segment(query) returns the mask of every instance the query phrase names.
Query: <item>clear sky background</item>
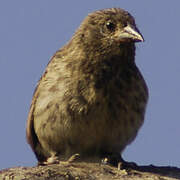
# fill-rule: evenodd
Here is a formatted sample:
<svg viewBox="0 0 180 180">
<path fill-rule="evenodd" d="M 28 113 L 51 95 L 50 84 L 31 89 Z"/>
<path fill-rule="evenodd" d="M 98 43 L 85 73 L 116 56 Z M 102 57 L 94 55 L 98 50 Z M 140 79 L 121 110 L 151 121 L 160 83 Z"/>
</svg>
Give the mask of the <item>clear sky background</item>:
<svg viewBox="0 0 180 180">
<path fill-rule="evenodd" d="M 169 1 L 161 0 L 149 0 L 151 1 L 138 0 L 134 1 L 130 0 L 78 0 L 74 1 L 66 0 L 10 0 L 1 0 L 0 3 L 0 169 L 17 166 L 32 166 L 36 164 L 36 159 L 30 148 L 26 142 L 25 133 L 26 121 L 34 89 L 50 58 L 56 51 L 70 39 L 76 29 L 87 14 L 95 10 L 112 7 L 120 7 L 126 9 L 136 18 L 136 22 L 141 32 L 144 36 L 146 42 L 137 44 L 136 58 L 136 62 L 144 77 L 149 87 L 150 96 L 144 125 L 141 129 L 135 141 L 127 147 L 123 154 L 124 159 L 130 161 L 134 161 L 141 165 L 146 165 L 150 164 L 167 166 L 168 165 L 180 167 L 180 65 L 180 0 Z"/>
</svg>

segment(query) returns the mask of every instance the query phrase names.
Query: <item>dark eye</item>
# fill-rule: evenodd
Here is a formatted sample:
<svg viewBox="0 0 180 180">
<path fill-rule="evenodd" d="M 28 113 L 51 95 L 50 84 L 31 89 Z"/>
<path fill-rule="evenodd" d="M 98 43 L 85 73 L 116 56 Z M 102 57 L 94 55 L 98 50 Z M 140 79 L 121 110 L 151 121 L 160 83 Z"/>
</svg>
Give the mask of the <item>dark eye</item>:
<svg viewBox="0 0 180 180">
<path fill-rule="evenodd" d="M 122 26 L 125 27 L 128 25 L 126 21 L 124 21 L 123 23 L 122 21 Z"/>
<path fill-rule="evenodd" d="M 113 31 L 114 31 L 115 27 L 115 24 L 112 22 L 110 21 L 106 23 L 106 26 L 108 30 Z"/>
</svg>

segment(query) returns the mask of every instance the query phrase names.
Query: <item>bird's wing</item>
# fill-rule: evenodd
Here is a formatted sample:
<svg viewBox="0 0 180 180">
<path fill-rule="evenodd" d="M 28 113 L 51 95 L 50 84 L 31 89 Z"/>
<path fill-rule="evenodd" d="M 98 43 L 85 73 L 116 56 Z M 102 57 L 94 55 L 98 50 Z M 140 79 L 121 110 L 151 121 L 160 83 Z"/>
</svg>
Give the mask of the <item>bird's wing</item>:
<svg viewBox="0 0 180 180">
<path fill-rule="evenodd" d="M 37 145 L 39 142 L 36 134 L 34 128 L 34 110 L 35 106 L 38 93 L 38 90 L 39 84 L 41 80 L 40 80 L 34 92 L 32 102 L 30 108 L 30 109 L 27 120 L 26 133 L 27 142 L 29 143 L 33 151 L 35 152 L 35 149 Z"/>
<path fill-rule="evenodd" d="M 33 98 L 31 104 L 30 109 L 27 120 L 26 131 L 26 135 L 27 141 L 30 145 L 36 156 L 39 161 L 43 160 L 46 157 L 44 157 L 37 152 L 40 151 L 36 149 L 40 149 L 39 146 L 41 146 L 37 136 L 35 132 L 34 125 L 34 113 L 36 102 L 38 98 L 39 92 L 39 86 L 46 73 L 46 70 L 43 75 L 38 82 L 38 83 L 35 89 L 33 94 Z M 48 66 L 49 64 L 55 56 L 55 54 L 51 59 L 47 65 Z"/>
</svg>

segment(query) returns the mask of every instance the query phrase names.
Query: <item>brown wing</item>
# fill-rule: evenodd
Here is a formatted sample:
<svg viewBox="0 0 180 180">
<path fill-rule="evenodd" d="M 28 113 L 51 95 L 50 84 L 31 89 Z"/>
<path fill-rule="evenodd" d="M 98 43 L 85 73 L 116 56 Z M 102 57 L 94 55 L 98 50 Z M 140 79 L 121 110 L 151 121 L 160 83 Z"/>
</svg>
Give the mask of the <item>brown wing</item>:
<svg viewBox="0 0 180 180">
<path fill-rule="evenodd" d="M 41 78 L 38 83 L 34 91 L 32 102 L 30 108 L 30 109 L 27 120 L 26 131 L 26 136 L 28 144 L 30 145 L 38 160 L 40 162 L 44 161 L 47 158 L 43 155 L 43 151 L 41 145 L 35 132 L 34 125 L 34 111 L 36 103 L 37 98 L 39 93 L 39 86 L 42 80 L 45 76 L 47 72 L 47 70 L 46 70 Z M 51 59 L 47 65 L 48 68 L 49 63 L 52 61 L 56 54 L 51 58 Z"/>
<path fill-rule="evenodd" d="M 47 158 L 46 157 L 42 155 L 44 154 L 39 152 L 41 152 L 40 143 L 34 129 L 34 110 L 36 102 L 36 101 L 38 94 L 38 90 L 39 84 L 42 78 L 41 78 L 34 92 L 34 93 L 30 109 L 28 116 L 26 130 L 26 135 L 27 141 L 30 145 L 35 154 L 37 159 L 39 160 L 37 161 L 43 161 Z"/>
</svg>

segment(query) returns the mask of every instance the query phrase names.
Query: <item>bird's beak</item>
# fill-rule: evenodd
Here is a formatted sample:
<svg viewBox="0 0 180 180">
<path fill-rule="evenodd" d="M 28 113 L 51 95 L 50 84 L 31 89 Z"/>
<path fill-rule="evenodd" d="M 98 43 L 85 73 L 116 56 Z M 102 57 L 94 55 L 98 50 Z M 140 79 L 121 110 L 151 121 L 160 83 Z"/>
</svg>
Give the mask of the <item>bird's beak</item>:
<svg viewBox="0 0 180 180">
<path fill-rule="evenodd" d="M 124 27 L 123 32 L 122 30 L 119 36 L 119 39 L 123 41 L 127 41 L 125 40 L 136 42 L 144 42 L 144 39 L 142 35 L 137 28 L 131 25 L 126 25 L 128 26 Z"/>
</svg>

